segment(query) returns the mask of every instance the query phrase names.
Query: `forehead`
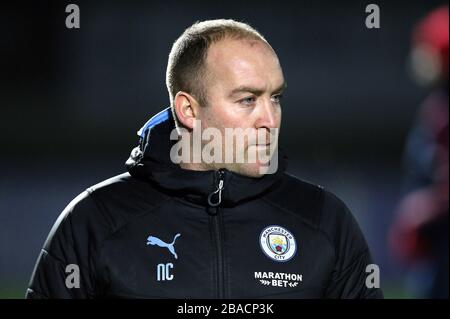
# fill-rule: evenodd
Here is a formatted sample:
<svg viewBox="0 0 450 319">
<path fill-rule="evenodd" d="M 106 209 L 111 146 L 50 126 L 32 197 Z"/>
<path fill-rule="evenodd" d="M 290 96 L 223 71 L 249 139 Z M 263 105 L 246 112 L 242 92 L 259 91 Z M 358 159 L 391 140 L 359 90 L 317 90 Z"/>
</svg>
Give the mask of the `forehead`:
<svg viewBox="0 0 450 319">
<path fill-rule="evenodd" d="M 267 44 L 261 41 L 244 39 L 225 39 L 211 45 L 209 49 L 206 61 L 207 71 L 212 81 L 209 85 L 217 85 L 227 89 L 231 89 L 237 86 L 244 85 L 250 85 L 265 88 L 275 87 L 280 85 L 284 81 L 282 71 L 277 56 Z"/>
</svg>

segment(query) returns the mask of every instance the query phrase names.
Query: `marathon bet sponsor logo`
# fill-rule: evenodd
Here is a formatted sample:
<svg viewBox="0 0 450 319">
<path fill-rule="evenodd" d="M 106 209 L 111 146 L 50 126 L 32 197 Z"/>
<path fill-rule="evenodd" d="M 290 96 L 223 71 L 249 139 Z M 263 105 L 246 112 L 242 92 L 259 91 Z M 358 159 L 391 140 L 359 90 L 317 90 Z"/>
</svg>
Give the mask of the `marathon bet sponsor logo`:
<svg viewBox="0 0 450 319">
<path fill-rule="evenodd" d="M 266 256 L 273 260 L 280 262 L 285 262 L 291 259 L 295 254 L 297 250 L 297 246 L 296 241 L 292 233 L 285 228 L 277 225 L 273 225 L 267 227 L 261 232 L 259 240 L 262 249 Z"/>
<path fill-rule="evenodd" d="M 281 273 L 275 272 L 255 272 L 254 275 L 255 279 L 258 279 L 260 283 L 266 286 L 283 287 L 296 287 L 302 280 L 302 275 L 300 274 Z"/>
</svg>

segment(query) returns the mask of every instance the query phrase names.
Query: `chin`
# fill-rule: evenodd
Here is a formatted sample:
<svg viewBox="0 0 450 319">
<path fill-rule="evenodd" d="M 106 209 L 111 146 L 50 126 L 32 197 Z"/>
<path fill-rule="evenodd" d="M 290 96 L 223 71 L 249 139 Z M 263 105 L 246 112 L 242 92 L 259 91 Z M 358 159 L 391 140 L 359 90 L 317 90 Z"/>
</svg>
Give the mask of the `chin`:
<svg viewBox="0 0 450 319">
<path fill-rule="evenodd" d="M 237 173 L 244 176 L 256 178 L 259 178 L 265 175 L 265 173 L 267 170 L 264 166 L 256 164 L 244 164 L 233 168 L 232 170 Z"/>
</svg>

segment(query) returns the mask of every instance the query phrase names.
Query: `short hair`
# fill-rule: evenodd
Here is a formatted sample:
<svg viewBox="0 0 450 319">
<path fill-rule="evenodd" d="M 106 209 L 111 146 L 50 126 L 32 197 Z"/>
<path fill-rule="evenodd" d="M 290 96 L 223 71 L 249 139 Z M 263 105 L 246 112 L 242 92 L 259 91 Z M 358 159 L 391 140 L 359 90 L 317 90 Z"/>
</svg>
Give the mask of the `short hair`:
<svg viewBox="0 0 450 319">
<path fill-rule="evenodd" d="M 230 19 L 217 19 L 198 22 L 198 21 L 184 31 L 182 35 L 175 41 L 170 51 L 166 73 L 166 84 L 169 94 L 172 111 L 176 127 L 180 125 L 176 116 L 174 104 L 174 100 L 176 95 L 179 91 L 183 91 L 193 95 L 203 107 L 207 105 L 207 93 L 204 83 L 207 76 L 205 65 L 208 49 L 212 44 L 227 38 L 236 39 L 247 39 L 261 41 L 270 46 L 263 36 L 255 29 L 248 24 Z"/>
</svg>

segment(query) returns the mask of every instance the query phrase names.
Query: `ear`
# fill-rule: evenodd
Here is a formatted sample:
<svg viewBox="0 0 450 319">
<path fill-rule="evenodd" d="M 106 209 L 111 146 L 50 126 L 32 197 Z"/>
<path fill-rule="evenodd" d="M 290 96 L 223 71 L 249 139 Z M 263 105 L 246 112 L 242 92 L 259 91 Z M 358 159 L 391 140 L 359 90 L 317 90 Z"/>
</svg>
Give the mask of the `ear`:
<svg viewBox="0 0 450 319">
<path fill-rule="evenodd" d="M 181 91 L 179 91 L 176 95 L 174 99 L 174 104 L 176 115 L 180 123 L 184 126 L 189 129 L 193 129 L 194 125 L 194 121 L 197 115 L 197 109 L 199 105 L 194 97 L 188 93 Z"/>
</svg>

